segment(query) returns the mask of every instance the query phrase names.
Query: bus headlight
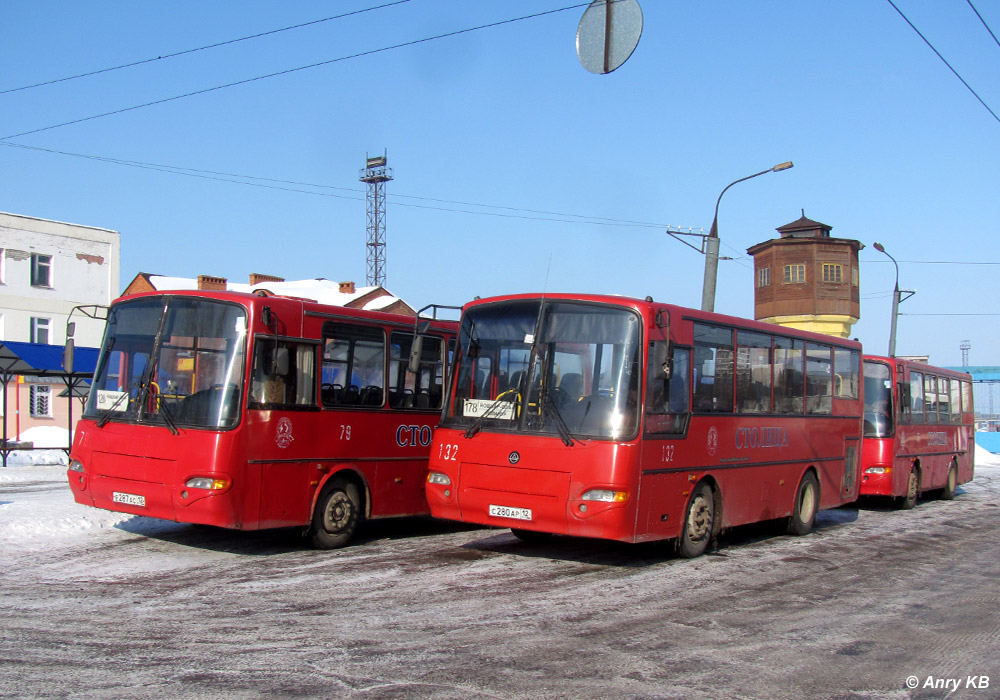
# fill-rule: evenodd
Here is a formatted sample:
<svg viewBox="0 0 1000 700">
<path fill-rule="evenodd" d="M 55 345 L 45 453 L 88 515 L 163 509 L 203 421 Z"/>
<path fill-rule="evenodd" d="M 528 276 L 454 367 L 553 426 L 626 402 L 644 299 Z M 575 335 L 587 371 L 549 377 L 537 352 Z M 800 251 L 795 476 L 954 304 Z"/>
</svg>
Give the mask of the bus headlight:
<svg viewBox="0 0 1000 700">
<path fill-rule="evenodd" d="M 227 488 L 229 484 L 228 480 L 202 477 L 195 477 L 187 480 L 184 487 L 208 490 L 221 490 Z"/>
<path fill-rule="evenodd" d="M 613 503 L 624 503 L 628 500 L 627 492 L 623 491 L 615 491 L 607 489 L 592 489 L 587 491 L 581 496 L 581 500 L 586 501 L 593 501 Z"/>
<path fill-rule="evenodd" d="M 868 467 L 865 471 L 866 474 L 888 474 L 892 472 L 892 467 L 876 466 L 871 466 L 873 467 Z"/>
<path fill-rule="evenodd" d="M 450 477 L 443 473 L 432 471 L 428 473 L 427 482 L 431 484 L 446 485 L 450 485 L 451 483 Z"/>
</svg>

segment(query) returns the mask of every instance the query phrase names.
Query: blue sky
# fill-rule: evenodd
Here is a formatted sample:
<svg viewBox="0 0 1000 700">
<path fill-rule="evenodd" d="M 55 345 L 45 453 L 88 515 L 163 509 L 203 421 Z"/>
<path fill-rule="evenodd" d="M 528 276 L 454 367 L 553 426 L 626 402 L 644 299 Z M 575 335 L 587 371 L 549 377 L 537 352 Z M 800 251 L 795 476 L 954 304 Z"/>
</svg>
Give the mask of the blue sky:
<svg viewBox="0 0 1000 700">
<path fill-rule="evenodd" d="M 902 305 L 896 352 L 929 355 L 936 364 L 959 365 L 961 340 L 971 342 L 971 364 L 1000 364 L 997 303 L 1000 125 L 886 0 L 672 2 L 641 0 L 645 29 L 635 53 L 618 71 L 602 77 L 585 71 L 575 55 L 575 35 L 584 7 L 376 53 L 26 135 L 18 134 L 268 74 L 573 5 L 572 0 L 414 1 L 143 65 L 0 95 L 0 210 L 118 230 L 122 236 L 122 286 L 140 272 L 189 277 L 208 273 L 243 282 L 251 272 L 365 282 L 365 194 L 357 176 L 367 154 L 387 154 L 396 179 L 387 186 L 387 288 L 416 306 L 522 291 L 608 292 L 699 306 L 704 257 L 663 233 L 666 225 L 708 230 L 721 188 L 736 179 L 790 159 L 796 167 L 735 185 L 719 208 L 722 254 L 716 311 L 752 317 L 752 264 L 745 251 L 802 214 L 831 226 L 834 236 L 861 240 L 861 319 L 853 330 L 871 352 L 886 352 L 894 267 L 871 243 L 879 240 L 900 263 L 900 286 L 918 293 Z M 155 57 L 384 4 L 387 0 L 132 3 L 1 1 L 0 91 Z M 992 110 L 1000 111 L 1000 49 L 966 0 L 893 0 Z M 225 175 L 194 177 L 58 154 L 52 151 L 316 185 L 322 188 L 255 180 L 267 188 L 234 183 Z M 1000 31 L 1000 5 L 994 0 L 972 0 L 993 33 Z"/>
</svg>

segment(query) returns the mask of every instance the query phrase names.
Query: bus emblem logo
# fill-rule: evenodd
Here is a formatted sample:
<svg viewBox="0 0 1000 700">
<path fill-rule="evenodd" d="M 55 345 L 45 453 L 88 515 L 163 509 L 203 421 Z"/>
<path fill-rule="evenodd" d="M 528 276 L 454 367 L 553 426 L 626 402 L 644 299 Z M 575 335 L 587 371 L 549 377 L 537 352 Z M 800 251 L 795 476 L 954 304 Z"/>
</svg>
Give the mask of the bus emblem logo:
<svg viewBox="0 0 1000 700">
<path fill-rule="evenodd" d="M 708 432 L 706 449 L 709 455 L 713 455 L 716 453 L 718 446 L 718 431 L 715 426 L 711 426 Z"/>
<path fill-rule="evenodd" d="M 517 464 L 520 460 L 520 454 L 516 451 L 512 451 L 508 456 L 508 462 L 513 465 Z"/>
<path fill-rule="evenodd" d="M 278 420 L 276 427 L 276 432 L 275 441 L 278 447 L 283 449 L 288 447 L 294 440 L 293 433 L 293 425 L 291 420 L 287 417 L 283 417 Z"/>
</svg>

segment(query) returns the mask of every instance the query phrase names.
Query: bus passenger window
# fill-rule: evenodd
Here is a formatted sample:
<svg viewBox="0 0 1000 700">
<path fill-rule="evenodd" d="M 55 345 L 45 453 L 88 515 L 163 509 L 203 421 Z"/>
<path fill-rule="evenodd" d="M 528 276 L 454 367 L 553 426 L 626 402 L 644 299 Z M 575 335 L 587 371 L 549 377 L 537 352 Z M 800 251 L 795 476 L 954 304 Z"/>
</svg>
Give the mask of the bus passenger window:
<svg viewBox="0 0 1000 700">
<path fill-rule="evenodd" d="M 322 351 L 321 396 L 323 405 L 327 407 L 342 406 L 353 406 L 382 407 L 384 403 L 385 371 L 385 337 L 382 329 L 331 322 L 326 322 L 323 326 L 324 341 Z"/>
<path fill-rule="evenodd" d="M 924 423 L 923 376 L 921 373 L 911 372 L 909 384 L 910 396 L 910 403 L 908 407 L 908 415 L 910 422 L 917 423 Z"/>
<path fill-rule="evenodd" d="M 694 366 L 695 380 L 693 409 L 697 412 L 722 412 L 729 413 L 733 411 L 733 389 L 734 369 L 733 330 L 695 323 L 694 328 L 695 347 L 694 352 Z"/>
<path fill-rule="evenodd" d="M 771 350 L 772 336 L 740 330 L 737 334 L 736 391 L 737 411 L 741 413 L 771 413 L 772 359 Z"/>
<path fill-rule="evenodd" d="M 413 341 L 413 333 L 392 332 L 390 338 L 389 381 L 388 395 L 390 408 L 426 409 L 440 409 L 443 395 L 443 338 L 431 336 L 423 336 L 420 350 L 421 354 L 417 373 L 410 373 L 407 368 Z"/>
</svg>

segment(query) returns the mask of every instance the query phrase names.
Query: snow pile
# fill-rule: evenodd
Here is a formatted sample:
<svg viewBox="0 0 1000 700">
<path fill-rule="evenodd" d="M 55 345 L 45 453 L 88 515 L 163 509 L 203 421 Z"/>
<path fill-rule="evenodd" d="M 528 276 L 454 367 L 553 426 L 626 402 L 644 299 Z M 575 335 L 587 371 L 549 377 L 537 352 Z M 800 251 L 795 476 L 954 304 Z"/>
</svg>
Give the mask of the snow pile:
<svg viewBox="0 0 1000 700">
<path fill-rule="evenodd" d="M 35 448 L 66 448 L 69 444 L 70 437 L 67 429 L 51 426 L 38 426 L 22 432 L 19 437 L 19 441 L 32 443 Z M 38 465 L 68 465 L 68 457 L 65 451 L 61 449 L 47 449 L 43 450 L 27 450 L 11 452 L 7 457 L 7 467 L 33 464 Z M 0 484 L 4 478 L 0 476 Z"/>
<path fill-rule="evenodd" d="M 974 458 L 975 469 L 977 474 L 981 471 L 1000 471 L 1000 455 L 992 453 L 977 444 L 975 447 Z"/>
<path fill-rule="evenodd" d="M 112 512 L 85 506 L 75 503 L 67 481 L 68 456 L 64 449 L 15 450 L 9 454 L 6 468 L 0 468 L 0 542 L 19 544 L 33 549 L 55 536 L 77 535 L 84 530 L 113 527 L 135 516 Z M 34 447 L 65 448 L 69 443 L 69 432 L 64 428 L 41 426 L 32 428 L 21 433 L 20 440 L 33 443 Z"/>
</svg>

